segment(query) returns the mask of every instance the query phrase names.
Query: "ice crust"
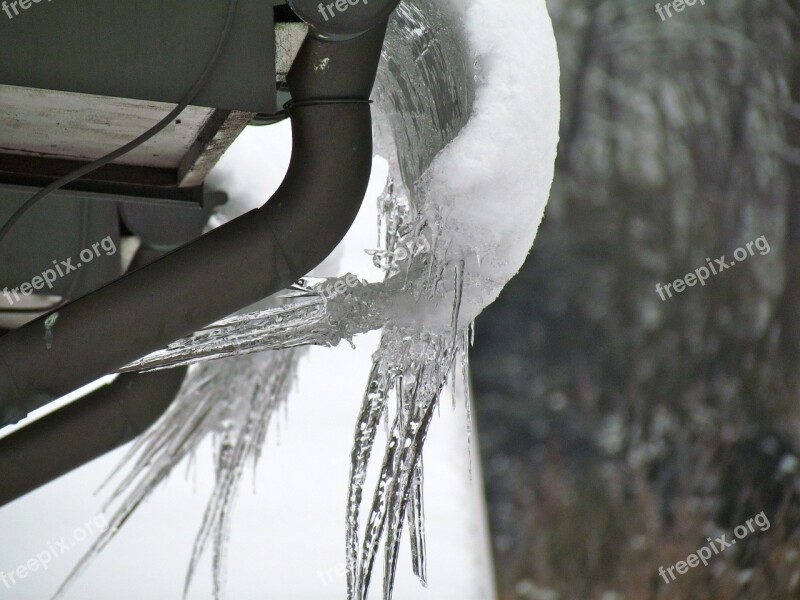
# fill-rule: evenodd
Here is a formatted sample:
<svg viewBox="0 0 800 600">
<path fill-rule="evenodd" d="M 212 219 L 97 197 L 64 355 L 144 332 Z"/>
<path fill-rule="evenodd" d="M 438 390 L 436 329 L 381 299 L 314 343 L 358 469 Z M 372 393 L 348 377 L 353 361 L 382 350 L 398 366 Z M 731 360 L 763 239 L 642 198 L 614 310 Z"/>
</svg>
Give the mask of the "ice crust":
<svg viewBox="0 0 800 600">
<path fill-rule="evenodd" d="M 187 579 L 187 590 L 198 560 L 208 546 L 214 549 L 215 598 L 223 597 L 225 550 L 229 520 L 244 465 L 260 456 L 267 425 L 286 400 L 296 363 L 305 344 L 332 346 L 366 331 L 383 330 L 354 434 L 346 522 L 347 592 L 349 600 L 366 599 L 379 549 L 383 547 L 383 598 L 391 597 L 402 529 L 408 524 L 415 574 L 426 581 L 423 446 L 444 387 L 458 375 L 469 389 L 467 350 L 474 318 L 495 299 L 526 258 L 543 215 L 553 176 L 559 125 L 559 70 L 554 37 L 544 0 L 409 0 L 402 2 L 390 28 L 375 92 L 377 152 L 389 161 L 389 182 L 378 203 L 380 248 L 373 257 L 384 273 L 383 281 L 364 281 L 331 298 L 323 290 L 332 281 L 307 278 L 272 308 L 230 318 L 129 366 L 127 370 L 155 369 L 226 358 L 194 366 L 172 409 L 132 450 L 113 498 L 121 503 L 112 521 L 113 527 L 97 541 L 72 576 L 79 574 L 155 487 L 209 435 L 217 439 L 217 484 L 198 535 Z M 383 421 L 389 432 L 377 484 L 368 503 L 364 502 L 365 484 L 378 428 Z M 223 160 L 215 177 L 234 194 L 243 188 L 235 162 Z"/>
</svg>

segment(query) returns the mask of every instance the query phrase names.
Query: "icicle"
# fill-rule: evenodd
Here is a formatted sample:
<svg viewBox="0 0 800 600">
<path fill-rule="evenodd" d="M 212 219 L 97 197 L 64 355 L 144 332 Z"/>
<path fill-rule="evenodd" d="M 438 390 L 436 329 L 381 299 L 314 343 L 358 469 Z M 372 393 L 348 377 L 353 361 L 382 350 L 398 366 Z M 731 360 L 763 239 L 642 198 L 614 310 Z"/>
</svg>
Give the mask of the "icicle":
<svg viewBox="0 0 800 600">
<path fill-rule="evenodd" d="M 461 371 L 464 390 L 465 402 L 465 407 L 467 418 L 467 441 L 470 479 L 472 479 L 473 469 L 472 444 L 472 430 L 473 432 L 472 410 L 471 377 L 469 367 L 468 340 L 467 339 L 468 334 L 465 330 L 459 337 L 459 350 L 461 357 Z"/>
<path fill-rule="evenodd" d="M 405 432 L 400 431 L 399 424 L 400 415 L 396 415 L 392 430 L 385 454 L 379 482 L 375 490 L 372 506 L 367 522 L 358 570 L 357 582 L 354 600 L 365 600 L 368 589 L 378 545 L 382 536 L 391 492 L 397 476 L 398 463 L 400 456 L 400 449 L 403 444 L 403 436 Z"/>
<path fill-rule="evenodd" d="M 336 328 L 330 326 L 326 320 L 328 313 L 326 305 L 321 298 L 315 296 L 310 299 L 302 297 L 298 300 L 290 300 L 281 306 L 226 319 L 201 330 L 192 335 L 123 368 L 121 372 L 152 370 L 196 363 L 205 360 L 243 355 L 270 349 L 281 349 L 313 344 L 324 346 L 336 345 L 345 337 L 358 333 L 342 327 Z"/>
<path fill-rule="evenodd" d="M 424 516 L 422 490 L 422 449 L 430 423 L 454 363 L 455 347 L 451 345 L 451 336 L 441 337 L 403 331 L 391 330 L 385 333 L 373 365 L 373 371 L 380 370 L 390 374 L 389 379 L 383 382 L 383 390 L 394 389 L 397 399 L 397 413 L 392 424 L 367 522 L 356 573 L 351 575 L 352 586 L 348 587 L 349 599 L 364 600 L 367 594 L 379 545 L 385 539 L 383 595 L 386 600 L 390 600 L 395 577 L 403 524 L 408 520 L 410 524 L 414 571 L 423 582 L 427 581 Z M 349 561 L 353 559 L 358 524 L 356 518 L 348 520 L 348 541 Z M 351 490 L 361 488 L 363 481 L 362 477 L 358 482 L 351 482 Z"/>
<path fill-rule="evenodd" d="M 398 428 L 402 433 L 402 447 L 398 448 L 394 470 L 397 475 L 396 480 L 390 484 L 389 504 L 387 510 L 389 520 L 386 533 L 384 576 L 384 599 L 389 600 L 394 577 L 404 517 L 407 503 L 404 499 L 414 471 L 414 465 L 409 463 L 408 447 L 414 443 L 418 423 L 421 400 L 418 395 L 424 375 L 425 367 L 420 365 L 414 373 L 414 381 L 410 390 L 400 389 L 398 420 Z"/>
<path fill-rule="evenodd" d="M 398 474 L 393 486 L 388 513 L 383 594 L 385 600 L 391 600 L 397 566 L 402 529 L 409 500 L 414 469 L 421 455 L 422 449 L 433 414 L 436 401 L 430 401 L 419 421 L 411 423 L 404 439 L 406 443 L 401 451 Z"/>
<path fill-rule="evenodd" d="M 238 359 L 205 364 L 191 369 L 176 399 L 161 419 L 137 441 L 116 473 L 127 470 L 109 502 L 121 501 L 109 520 L 110 526 L 94 543 L 56 593 L 56 598 L 61 596 L 71 584 L 112 540 L 121 527 L 132 515 L 140 504 L 157 488 L 177 465 L 192 455 L 208 436 L 220 435 L 216 455 L 216 482 L 195 542 L 185 582 L 184 595 L 188 591 L 201 558 L 209 543 L 213 546 L 212 564 L 214 581 L 214 599 L 221 599 L 224 591 L 226 547 L 230 529 L 230 519 L 240 482 L 248 461 L 258 461 L 272 417 L 289 396 L 300 351 L 288 350 Z"/>
<path fill-rule="evenodd" d="M 412 482 L 409 519 L 409 527 L 413 570 L 415 575 L 419 578 L 423 586 L 427 586 L 427 561 L 423 487 L 424 482 L 423 469 L 423 461 L 421 457 L 415 468 Z"/>
<path fill-rule="evenodd" d="M 351 463 L 350 484 L 347 507 L 346 550 L 348 598 L 355 598 L 359 580 L 359 571 L 357 565 L 359 541 L 358 537 L 359 525 L 359 512 L 367 471 L 367 467 L 374 442 L 378 423 L 387 410 L 388 384 L 386 371 L 376 362 L 371 372 L 360 414 L 357 420 L 354 445 L 351 455 Z"/>
<path fill-rule="evenodd" d="M 267 350 L 277 350 L 312 345 L 332 348 L 343 340 L 350 342 L 358 334 L 379 329 L 386 324 L 386 317 L 381 315 L 379 309 L 387 300 L 404 289 L 402 279 L 396 276 L 383 282 L 361 284 L 355 287 L 347 284 L 348 291 L 327 299 L 327 290 L 334 288 L 337 282 L 346 281 L 346 277 L 322 280 L 307 292 L 285 298 L 283 306 L 232 317 L 211 325 L 191 335 L 122 368 L 119 372 L 149 371 L 250 354 Z"/>
</svg>

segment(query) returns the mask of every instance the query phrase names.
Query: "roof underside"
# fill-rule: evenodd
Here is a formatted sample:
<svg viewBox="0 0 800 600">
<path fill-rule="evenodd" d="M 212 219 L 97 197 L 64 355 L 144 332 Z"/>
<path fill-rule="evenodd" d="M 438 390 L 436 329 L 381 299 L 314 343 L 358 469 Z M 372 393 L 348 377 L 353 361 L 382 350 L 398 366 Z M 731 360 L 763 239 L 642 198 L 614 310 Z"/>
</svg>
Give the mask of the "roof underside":
<svg viewBox="0 0 800 600">
<path fill-rule="evenodd" d="M 201 72 L 217 43 L 225 21 L 228 3 L 215 0 L 140 0 L 135 3 L 110 3 L 105 0 L 73 0 L 61 3 L 33 4 L 10 20 L 0 13 L 0 38 L 5 44 L 0 56 L 0 183 L 31 185 L 43 184 L 126 144 L 159 122 L 187 92 Z M 153 139 L 88 178 L 96 182 L 168 188 L 189 188 L 200 185 L 219 157 L 257 113 L 275 114 L 277 105 L 277 81 L 285 75 L 308 29 L 300 23 L 274 23 L 273 5 L 285 3 L 281 0 L 239 0 L 236 17 L 225 51 L 198 99 L 175 121 Z"/>
</svg>

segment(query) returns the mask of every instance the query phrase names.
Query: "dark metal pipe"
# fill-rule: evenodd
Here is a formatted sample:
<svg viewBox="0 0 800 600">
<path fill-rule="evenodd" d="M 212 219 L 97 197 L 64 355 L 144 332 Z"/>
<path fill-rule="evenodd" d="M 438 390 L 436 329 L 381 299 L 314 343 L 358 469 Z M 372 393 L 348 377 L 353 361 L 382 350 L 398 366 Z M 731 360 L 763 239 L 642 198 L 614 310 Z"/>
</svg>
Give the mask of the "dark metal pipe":
<svg viewBox="0 0 800 600">
<path fill-rule="evenodd" d="M 0 507 L 5 505 L 112 450 L 136 438 L 160 418 L 174 399 L 184 379 L 187 369 L 183 367 L 153 373 L 120 375 L 115 381 L 0 440 Z"/>
<path fill-rule="evenodd" d="M 374 83 L 386 28 L 385 22 L 357 38 L 334 42 L 308 36 L 287 79 L 295 104 L 292 114 L 293 144 L 292 160 L 284 182 L 267 204 L 211 232 L 159 260 L 0 338 L 0 427 L 20 421 L 29 412 L 186 335 L 286 287 L 325 259 L 349 230 L 365 194 L 372 165 L 372 122 L 368 99 Z"/>
<path fill-rule="evenodd" d="M 148 374 L 118 377 L 115 381 L 34 422 L 0 441 L 0 507 L 125 444 L 141 434 L 160 418 L 175 399 L 188 369 L 182 368 Z M 168 253 L 142 244 L 128 267 L 129 272 L 143 267 Z M 195 237 L 202 233 L 202 225 L 195 230 Z"/>
</svg>

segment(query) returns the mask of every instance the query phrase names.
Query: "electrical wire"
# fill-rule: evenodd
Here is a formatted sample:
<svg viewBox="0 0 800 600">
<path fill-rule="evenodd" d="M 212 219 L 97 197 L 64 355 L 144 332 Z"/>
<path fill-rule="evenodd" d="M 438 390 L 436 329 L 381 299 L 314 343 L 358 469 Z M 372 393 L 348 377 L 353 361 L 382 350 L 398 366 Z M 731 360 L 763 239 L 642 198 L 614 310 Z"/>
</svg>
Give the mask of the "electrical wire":
<svg viewBox="0 0 800 600">
<path fill-rule="evenodd" d="M 226 46 L 233 23 L 237 5 L 239 0 L 231 0 L 225 24 L 215 51 L 198 80 L 170 113 L 150 129 L 132 141 L 116 150 L 61 177 L 38 192 L 17 209 L 0 230 L 0 245 L 20 219 L 41 200 L 57 190 L 94 171 L 114 161 L 140 146 L 162 131 L 176 119 L 191 103 L 204 87 Z"/>
</svg>

